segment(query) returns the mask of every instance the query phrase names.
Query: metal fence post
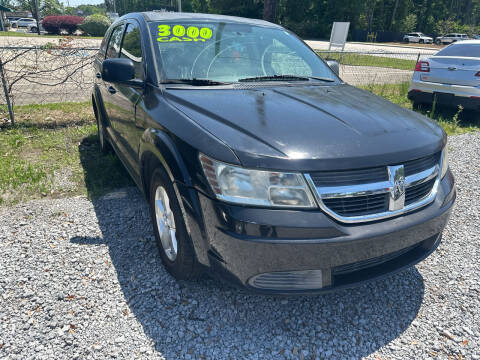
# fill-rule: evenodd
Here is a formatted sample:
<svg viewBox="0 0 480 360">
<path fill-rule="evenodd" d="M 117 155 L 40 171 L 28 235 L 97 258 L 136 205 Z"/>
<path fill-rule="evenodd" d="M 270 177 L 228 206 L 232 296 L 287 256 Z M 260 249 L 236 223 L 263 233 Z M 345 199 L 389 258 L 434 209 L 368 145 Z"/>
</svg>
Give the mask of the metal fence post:
<svg viewBox="0 0 480 360">
<path fill-rule="evenodd" d="M 7 105 L 11 122 L 12 125 L 15 125 L 14 114 L 9 95 L 6 81 L 4 73 L 4 69 L 2 60 L 0 58 L 0 74 L 3 88 Z"/>
</svg>

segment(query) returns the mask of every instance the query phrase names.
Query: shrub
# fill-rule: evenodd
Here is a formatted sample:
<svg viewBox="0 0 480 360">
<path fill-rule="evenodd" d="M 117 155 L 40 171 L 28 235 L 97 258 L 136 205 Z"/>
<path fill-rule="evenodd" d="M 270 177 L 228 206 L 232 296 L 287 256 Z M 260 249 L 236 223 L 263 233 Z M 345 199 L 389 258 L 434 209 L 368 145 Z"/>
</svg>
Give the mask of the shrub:
<svg viewBox="0 0 480 360">
<path fill-rule="evenodd" d="M 110 25 L 110 21 L 107 17 L 100 14 L 92 14 L 94 15 L 87 16 L 84 20 L 82 24 L 78 27 L 87 34 L 91 36 L 103 36 Z"/>
<path fill-rule="evenodd" d="M 82 23 L 83 19 L 82 17 L 76 16 L 63 15 L 61 16 L 47 16 L 43 19 L 42 24 L 45 30 L 50 33 L 55 34 L 60 34 L 63 29 L 69 34 L 71 34 L 77 30 L 78 25 Z"/>
</svg>

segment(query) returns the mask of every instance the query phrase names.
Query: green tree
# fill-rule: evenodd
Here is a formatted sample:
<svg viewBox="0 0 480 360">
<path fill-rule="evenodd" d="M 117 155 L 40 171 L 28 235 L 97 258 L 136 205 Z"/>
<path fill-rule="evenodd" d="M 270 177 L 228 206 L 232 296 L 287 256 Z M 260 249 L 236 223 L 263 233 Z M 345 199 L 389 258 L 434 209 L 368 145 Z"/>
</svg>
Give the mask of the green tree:
<svg viewBox="0 0 480 360">
<path fill-rule="evenodd" d="M 38 7 L 39 13 L 39 18 L 43 18 L 45 16 L 62 14 L 64 9 L 62 4 L 57 0 L 37 0 Z M 36 13 L 35 2 L 34 0 L 15 0 L 15 7 L 24 10 L 30 11 L 35 19 Z"/>
<path fill-rule="evenodd" d="M 402 23 L 401 28 L 400 30 L 404 32 L 411 32 L 416 30 L 417 22 L 417 16 L 414 14 L 408 14 L 410 15 L 406 16 Z"/>
</svg>

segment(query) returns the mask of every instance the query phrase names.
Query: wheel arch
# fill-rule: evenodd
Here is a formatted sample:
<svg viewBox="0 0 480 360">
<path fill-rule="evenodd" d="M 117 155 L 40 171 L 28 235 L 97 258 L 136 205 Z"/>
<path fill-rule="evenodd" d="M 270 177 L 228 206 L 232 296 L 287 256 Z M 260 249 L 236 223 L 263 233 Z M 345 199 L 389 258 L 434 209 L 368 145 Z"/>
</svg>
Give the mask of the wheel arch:
<svg viewBox="0 0 480 360">
<path fill-rule="evenodd" d="M 172 182 L 176 197 L 181 209 L 187 232 L 193 242 L 196 257 L 201 264 L 208 265 L 208 260 L 207 253 L 208 247 L 204 240 L 203 233 L 199 220 L 202 216 L 201 206 L 196 192 L 193 188 L 192 180 L 179 150 L 169 135 L 164 131 L 152 129 L 147 129 L 143 134 L 140 145 L 139 153 L 141 182 L 142 190 L 146 199 L 150 200 L 150 174 L 157 166 L 161 166 L 165 171 Z"/>
<path fill-rule="evenodd" d="M 139 155 L 141 172 L 142 189 L 148 199 L 149 185 L 149 175 L 155 166 L 159 165 L 163 167 L 170 179 L 172 183 L 179 182 L 187 186 L 192 186 L 192 181 L 190 175 L 177 147 L 172 139 L 164 132 L 160 130 L 148 129 L 143 134 L 140 144 Z"/>
<path fill-rule="evenodd" d="M 96 116 L 99 116 L 99 121 L 101 120 L 105 121 L 103 125 L 106 125 L 105 122 L 107 118 L 100 91 L 97 84 L 95 84 L 92 93 L 92 104 Z"/>
</svg>

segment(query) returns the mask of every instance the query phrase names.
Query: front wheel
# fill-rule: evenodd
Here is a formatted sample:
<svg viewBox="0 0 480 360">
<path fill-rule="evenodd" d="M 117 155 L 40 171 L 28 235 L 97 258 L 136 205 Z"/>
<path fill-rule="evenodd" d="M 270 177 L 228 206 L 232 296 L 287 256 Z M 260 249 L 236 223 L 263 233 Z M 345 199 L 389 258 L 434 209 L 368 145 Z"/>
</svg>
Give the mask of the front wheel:
<svg viewBox="0 0 480 360">
<path fill-rule="evenodd" d="M 162 261 L 166 269 L 172 276 L 178 280 L 183 280 L 197 277 L 199 272 L 195 256 L 192 242 L 188 234 L 181 210 L 175 194 L 173 186 L 168 176 L 164 170 L 160 168 L 156 168 L 151 175 L 150 189 L 149 196 L 150 210 L 157 246 L 159 250 Z"/>
<path fill-rule="evenodd" d="M 420 39 L 419 42 L 420 44 L 424 44 L 424 40 L 422 39 Z"/>
<path fill-rule="evenodd" d="M 33 27 L 29 30 L 33 33 L 36 33 L 38 29 L 36 28 L 38 27 Z"/>
</svg>

